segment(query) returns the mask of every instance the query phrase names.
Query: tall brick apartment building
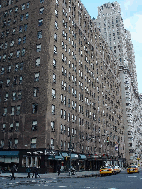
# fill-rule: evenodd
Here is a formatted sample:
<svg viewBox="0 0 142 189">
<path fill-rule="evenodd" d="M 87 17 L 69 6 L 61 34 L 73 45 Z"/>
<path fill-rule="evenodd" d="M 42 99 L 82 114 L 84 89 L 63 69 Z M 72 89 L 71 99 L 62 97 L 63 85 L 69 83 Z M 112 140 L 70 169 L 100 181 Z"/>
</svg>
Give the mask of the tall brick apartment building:
<svg viewBox="0 0 142 189">
<path fill-rule="evenodd" d="M 1 71 L 0 78 L 0 138 L 1 144 L 0 159 L 1 165 L 5 164 L 10 165 L 11 161 L 18 164 L 19 170 L 23 171 L 26 166 L 40 166 L 42 172 L 56 171 L 56 164 L 61 159 L 62 166 L 67 168 L 69 163 L 69 149 L 72 150 L 71 155 L 72 162 L 77 169 L 98 169 L 103 162 L 105 160 L 112 164 L 125 158 L 124 153 L 125 149 L 123 133 L 121 96 L 118 65 L 116 60 L 109 48 L 101 36 L 98 29 L 81 2 L 76 0 L 32 0 L 28 1 L 24 0 L 1 1 L 0 10 L 0 67 Z"/>
</svg>

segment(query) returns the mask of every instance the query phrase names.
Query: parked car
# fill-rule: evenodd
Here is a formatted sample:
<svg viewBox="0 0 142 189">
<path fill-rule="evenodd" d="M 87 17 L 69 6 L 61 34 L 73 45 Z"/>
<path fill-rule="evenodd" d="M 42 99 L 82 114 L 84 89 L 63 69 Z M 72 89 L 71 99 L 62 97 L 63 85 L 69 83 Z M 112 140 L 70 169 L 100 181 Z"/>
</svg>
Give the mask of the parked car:
<svg viewBox="0 0 142 189">
<path fill-rule="evenodd" d="M 127 173 L 139 173 L 139 169 L 138 166 L 134 165 L 130 165 L 127 169 Z"/>
<path fill-rule="evenodd" d="M 114 174 L 114 171 L 112 167 L 110 166 L 105 166 L 100 169 L 100 173 L 101 177 L 103 175 L 110 175 Z"/>
</svg>

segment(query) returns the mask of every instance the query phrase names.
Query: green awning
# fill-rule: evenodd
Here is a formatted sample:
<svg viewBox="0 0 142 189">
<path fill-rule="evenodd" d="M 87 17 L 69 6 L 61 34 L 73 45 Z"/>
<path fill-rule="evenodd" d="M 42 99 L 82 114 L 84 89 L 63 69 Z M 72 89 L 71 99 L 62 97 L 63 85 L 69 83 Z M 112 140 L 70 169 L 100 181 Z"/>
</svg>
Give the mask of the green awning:
<svg viewBox="0 0 142 189">
<path fill-rule="evenodd" d="M 71 159 L 75 159 L 74 160 L 79 158 L 80 157 L 76 154 L 71 154 Z"/>
<path fill-rule="evenodd" d="M 19 151 L 0 151 L 0 156 L 5 156 L 14 157 L 18 157 L 19 155 Z"/>
<path fill-rule="evenodd" d="M 68 153 L 62 153 L 62 156 L 64 157 L 68 156 L 67 157 L 69 156 Z"/>
<path fill-rule="evenodd" d="M 86 155 L 79 154 L 80 158 L 80 159 L 85 160 L 86 158 L 87 160 Z"/>
<path fill-rule="evenodd" d="M 55 160 L 64 160 L 64 159 L 61 155 L 59 156 L 55 156 Z"/>
</svg>

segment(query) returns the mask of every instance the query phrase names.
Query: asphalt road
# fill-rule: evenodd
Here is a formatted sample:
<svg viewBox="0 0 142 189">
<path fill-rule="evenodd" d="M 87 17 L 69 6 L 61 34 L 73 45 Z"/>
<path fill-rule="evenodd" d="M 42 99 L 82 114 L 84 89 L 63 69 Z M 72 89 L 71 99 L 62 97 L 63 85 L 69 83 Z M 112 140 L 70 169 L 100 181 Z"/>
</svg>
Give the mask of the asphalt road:
<svg viewBox="0 0 142 189">
<path fill-rule="evenodd" d="M 6 188 L 9 189 L 34 189 L 38 188 L 43 189 L 43 188 L 52 189 L 58 189 L 62 188 L 69 189 L 142 189 L 142 170 L 140 173 L 128 174 L 127 175 L 126 171 L 122 171 L 122 172 L 116 175 L 99 177 L 78 178 L 57 178 L 39 179 L 41 178 L 36 179 L 30 178 L 31 179 L 23 178 L 15 178 L 17 179 L 11 181 L 10 178 L 0 178 L 0 189 Z"/>
</svg>

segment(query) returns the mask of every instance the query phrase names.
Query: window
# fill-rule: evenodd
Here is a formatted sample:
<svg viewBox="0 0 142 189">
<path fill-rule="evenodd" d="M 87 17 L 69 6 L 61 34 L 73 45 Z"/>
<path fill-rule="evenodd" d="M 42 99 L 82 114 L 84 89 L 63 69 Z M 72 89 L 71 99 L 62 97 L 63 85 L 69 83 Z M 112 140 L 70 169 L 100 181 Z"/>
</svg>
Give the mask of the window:
<svg viewBox="0 0 142 189">
<path fill-rule="evenodd" d="M 23 78 L 21 75 L 19 78 L 19 84 L 22 84 Z"/>
<path fill-rule="evenodd" d="M 58 24 L 55 20 L 55 28 L 58 29 Z"/>
<path fill-rule="evenodd" d="M 37 138 L 32 138 L 31 141 L 31 148 L 36 148 Z"/>
<path fill-rule="evenodd" d="M 5 68 L 3 66 L 1 69 L 1 75 L 3 75 L 5 71 Z"/>
<path fill-rule="evenodd" d="M 21 56 L 24 56 L 25 54 L 25 48 L 23 48 L 22 51 Z"/>
<path fill-rule="evenodd" d="M 32 112 L 33 114 L 37 113 L 38 108 L 38 104 L 34 103 L 32 105 Z"/>
<path fill-rule="evenodd" d="M 38 89 L 39 88 L 34 88 L 33 92 L 33 96 L 36 97 L 37 97 Z"/>
<path fill-rule="evenodd" d="M 11 107 L 11 115 L 14 115 L 15 109 L 15 107 Z"/>
<path fill-rule="evenodd" d="M 17 58 L 19 58 L 20 54 L 20 50 L 17 50 Z"/>
<path fill-rule="evenodd" d="M 30 3 L 28 1 L 27 6 L 27 10 L 29 7 Z"/>
<path fill-rule="evenodd" d="M 43 14 L 44 8 L 43 6 L 41 9 L 40 7 L 40 14 Z"/>
<path fill-rule="evenodd" d="M 15 76 L 14 79 L 13 84 L 16 85 L 17 85 L 17 76 Z"/>
<path fill-rule="evenodd" d="M 36 82 L 39 81 L 39 72 L 37 73 L 35 73 L 35 80 Z"/>
<path fill-rule="evenodd" d="M 4 100 L 5 101 L 9 100 L 8 99 L 8 95 L 9 97 L 8 92 L 6 92 Z"/>
<path fill-rule="evenodd" d="M 43 19 L 42 19 L 38 20 L 38 22 L 39 24 L 37 25 L 42 26 L 43 24 Z"/>
<path fill-rule="evenodd" d="M 52 105 L 52 114 L 55 115 L 55 105 Z"/>
<path fill-rule="evenodd" d="M 51 130 L 54 131 L 55 131 L 55 122 L 53 121 L 51 121 Z"/>
<path fill-rule="evenodd" d="M 29 14 L 27 12 L 25 16 L 27 21 L 28 17 L 29 19 Z"/>
<path fill-rule="evenodd" d="M 54 40 L 57 41 L 57 34 L 55 32 L 54 36 Z"/>
<path fill-rule="evenodd" d="M 56 93 L 55 89 L 52 89 L 52 98 L 55 99 L 56 97 Z"/>
<path fill-rule="evenodd" d="M 23 44 L 27 43 L 26 42 L 26 36 L 24 36 L 23 39 Z"/>
<path fill-rule="evenodd" d="M 68 136 L 70 136 L 70 128 L 68 126 Z"/>
<path fill-rule="evenodd" d="M 22 96 L 22 92 L 20 91 L 19 90 L 17 94 L 18 100 L 21 100 Z"/>
<path fill-rule="evenodd" d="M 38 39 L 41 39 L 42 37 L 42 31 L 38 31 L 37 34 L 38 35 Z"/>
<path fill-rule="evenodd" d="M 16 115 L 20 115 L 20 108 L 21 108 L 19 104 L 17 107 L 16 114 Z"/>
<path fill-rule="evenodd" d="M 37 130 L 37 120 L 33 120 L 35 121 L 32 121 L 32 130 L 35 131 Z"/>
<path fill-rule="evenodd" d="M 40 58 L 37 58 L 36 60 L 36 64 L 34 65 L 39 66 L 40 64 Z"/>
<path fill-rule="evenodd" d="M 58 12 L 59 11 L 55 10 L 55 16 L 58 17 Z"/>
<path fill-rule="evenodd" d="M 27 31 L 27 26 L 29 25 L 25 24 L 24 27 L 24 31 Z"/>
<path fill-rule="evenodd" d="M 41 50 L 41 44 L 37 45 L 37 52 L 40 52 Z"/>
<path fill-rule="evenodd" d="M 18 131 L 19 129 L 19 123 L 20 122 L 16 121 L 16 126 L 15 130 Z"/>
<path fill-rule="evenodd" d="M 63 109 L 61 109 L 61 118 L 63 118 Z"/>
<path fill-rule="evenodd" d="M 20 17 L 20 21 L 23 21 L 24 15 L 21 15 Z"/>
<path fill-rule="evenodd" d="M 10 73 L 11 71 L 11 66 L 8 66 L 7 71 L 7 73 Z"/>
<path fill-rule="evenodd" d="M 54 44 L 54 54 L 57 54 L 57 48 Z"/>
<path fill-rule="evenodd" d="M 66 111 L 64 109 L 64 118 L 66 121 Z"/>
<path fill-rule="evenodd" d="M 13 124 L 14 123 L 10 124 L 10 130 L 8 130 L 12 132 L 13 130 Z"/>
<path fill-rule="evenodd" d="M 8 87 L 10 83 L 10 79 L 8 77 L 7 81 L 7 85 Z"/>
<path fill-rule="evenodd" d="M 18 11 L 18 7 L 15 7 L 15 13 L 19 12 Z"/>
<path fill-rule="evenodd" d="M 12 35 L 15 35 L 16 29 L 17 28 L 13 28 L 12 33 Z"/>
<path fill-rule="evenodd" d="M 10 47 L 13 47 L 14 45 L 14 40 L 12 40 L 10 44 Z"/>
<path fill-rule="evenodd" d="M 19 31 L 21 34 L 23 26 L 19 26 Z"/>
<path fill-rule="evenodd" d="M 19 38 L 18 41 L 18 45 L 22 44 L 21 43 L 21 38 Z"/>
<path fill-rule="evenodd" d="M 4 147 L 4 140 L 2 138 L 1 143 L 1 147 Z"/>
<path fill-rule="evenodd" d="M 14 147 L 16 148 L 18 144 L 18 139 L 16 137 L 14 140 Z"/>
<path fill-rule="evenodd" d="M 25 4 L 22 4 L 21 6 L 21 10 L 25 10 Z"/>
<path fill-rule="evenodd" d="M 3 131 L 5 131 L 6 127 L 6 124 L 4 122 L 2 126 Z"/>
<path fill-rule="evenodd" d="M 11 148 L 12 146 L 12 139 L 9 139 L 8 142 L 8 148 Z"/>
<path fill-rule="evenodd" d="M 53 72 L 53 82 L 56 83 L 56 76 Z"/>
<path fill-rule="evenodd" d="M 17 62 L 15 65 L 15 71 L 18 71 L 19 64 Z"/>
<path fill-rule="evenodd" d="M 61 123 L 61 133 L 63 133 L 63 125 Z"/>
<path fill-rule="evenodd" d="M 53 150 L 54 144 L 54 140 L 55 139 L 51 138 L 51 146 Z"/>
<path fill-rule="evenodd" d="M 12 95 L 12 100 L 15 101 L 16 99 L 16 92 L 13 92 Z"/>
<path fill-rule="evenodd" d="M 6 116 L 7 114 L 7 108 L 4 108 L 4 112 L 3 116 Z"/>
<path fill-rule="evenodd" d="M 53 67 L 56 68 L 56 61 L 57 60 L 53 59 Z"/>
</svg>

